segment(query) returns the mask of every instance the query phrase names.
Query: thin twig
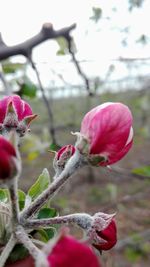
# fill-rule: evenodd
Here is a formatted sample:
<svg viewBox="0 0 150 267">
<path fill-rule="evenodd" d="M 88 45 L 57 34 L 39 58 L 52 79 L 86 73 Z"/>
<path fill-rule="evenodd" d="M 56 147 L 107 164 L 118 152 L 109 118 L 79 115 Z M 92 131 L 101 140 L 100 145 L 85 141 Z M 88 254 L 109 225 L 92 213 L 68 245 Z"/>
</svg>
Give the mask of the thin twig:
<svg viewBox="0 0 150 267">
<path fill-rule="evenodd" d="M 102 208 L 102 212 L 103 210 L 104 212 L 113 208 L 115 208 L 120 204 L 126 204 L 131 202 L 132 201 L 137 201 L 143 199 L 145 197 L 149 197 L 150 193 L 150 189 L 148 188 L 146 191 L 142 192 L 141 191 L 135 194 L 131 195 L 126 195 L 118 199 L 115 200 L 117 201 L 112 202 L 108 202 L 110 203 L 106 205 Z"/>
<path fill-rule="evenodd" d="M 34 70 L 38 81 L 39 87 L 40 90 L 42 94 L 43 100 L 47 109 L 49 120 L 49 131 L 52 139 L 52 143 L 56 144 L 56 135 L 55 131 L 54 122 L 53 113 L 51 107 L 47 98 L 45 94 L 45 93 L 40 77 L 40 75 L 35 64 L 32 59 L 30 55 L 30 57 L 28 59 L 31 65 Z"/>
<path fill-rule="evenodd" d="M 88 223 L 90 224 L 92 219 L 90 215 L 85 213 L 73 213 L 75 214 L 71 214 L 63 216 L 59 216 L 54 218 L 44 219 L 40 219 L 26 220 L 23 225 L 26 229 L 33 229 L 46 228 L 51 226 L 49 225 L 58 224 L 71 224 L 73 223 L 79 225 L 83 217 L 84 217 L 84 221 L 86 217 L 86 221 L 87 225 Z"/>
<path fill-rule="evenodd" d="M 118 61 L 127 62 L 140 61 L 147 61 L 148 60 L 149 62 L 150 58 L 150 57 L 144 57 L 138 58 L 134 57 L 136 58 L 130 58 L 120 57 L 112 60 L 114 61 Z"/>
<path fill-rule="evenodd" d="M 111 171 L 120 175 L 119 176 L 122 180 L 122 178 L 127 179 L 135 178 L 139 180 L 143 180 L 148 179 L 149 181 L 150 177 L 150 176 L 146 176 L 138 174 L 133 173 L 131 169 L 131 172 L 130 170 L 126 170 L 126 169 L 115 166 L 113 166 L 112 168 L 111 166 Z"/>
<path fill-rule="evenodd" d="M 36 262 L 40 263 L 41 261 L 42 265 L 39 264 L 39 266 L 43 266 L 47 267 L 48 266 L 48 262 L 47 261 L 46 256 L 40 249 L 35 246 L 28 236 L 28 234 L 27 234 L 22 226 L 18 225 L 16 229 L 15 235 L 19 243 L 21 243 L 27 248 L 29 252 L 32 256 Z"/>
<path fill-rule="evenodd" d="M 120 251 L 121 250 L 125 248 L 123 247 L 130 246 L 135 246 L 135 245 L 143 243 L 143 241 L 150 241 L 150 229 L 148 229 L 142 232 L 136 233 L 133 236 L 129 237 L 128 237 L 117 242 L 116 246 L 115 246 L 114 250 Z M 138 238 L 138 239 L 136 238 L 137 236 Z"/>
<path fill-rule="evenodd" d="M 3 267 L 6 261 L 15 245 L 16 244 L 16 240 L 13 234 L 12 234 L 8 242 L 4 248 L 0 256 L 0 267 Z"/>
<path fill-rule="evenodd" d="M 72 60 L 76 68 L 78 73 L 82 78 L 85 84 L 86 89 L 89 95 L 89 96 L 93 96 L 93 94 L 90 90 L 90 87 L 89 80 L 81 68 L 80 65 L 75 56 L 75 54 L 73 50 L 72 43 L 72 39 L 70 35 L 66 36 L 66 38 L 68 42 L 68 49 L 70 54 L 72 58 Z"/>
</svg>

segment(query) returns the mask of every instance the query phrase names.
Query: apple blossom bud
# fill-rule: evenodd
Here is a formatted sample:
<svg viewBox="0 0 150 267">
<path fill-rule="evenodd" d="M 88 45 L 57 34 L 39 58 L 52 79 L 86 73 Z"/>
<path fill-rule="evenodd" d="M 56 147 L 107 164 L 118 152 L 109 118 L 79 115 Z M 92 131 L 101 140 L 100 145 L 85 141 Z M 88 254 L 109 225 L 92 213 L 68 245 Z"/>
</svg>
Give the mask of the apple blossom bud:
<svg viewBox="0 0 150 267">
<path fill-rule="evenodd" d="M 103 239 L 103 235 L 99 234 L 100 233 L 101 233 L 109 226 L 113 219 L 116 214 L 108 214 L 100 212 L 99 212 L 91 216 L 88 214 L 76 214 L 75 219 L 74 221 L 82 228 L 83 228 L 89 241 L 92 243 L 90 244 L 96 244 L 100 246 L 104 246 L 107 244 L 107 240 L 104 235 L 104 238 Z"/>
<path fill-rule="evenodd" d="M 11 143 L 7 141 L 4 137 L 0 136 L 0 179 L 3 180 L 9 179 L 14 177 L 15 174 L 17 170 L 16 162 L 15 159 L 17 159 L 16 151 L 15 150 Z"/>
<path fill-rule="evenodd" d="M 100 264 L 96 256 L 90 247 L 83 243 L 81 243 L 73 237 L 68 235 L 63 235 L 65 236 L 61 236 L 57 242 L 53 247 L 50 253 L 49 252 L 47 258 L 50 267 L 70 267 L 68 266 L 75 267 L 100 267 Z M 48 249 L 48 244 L 47 247 Z"/>
<path fill-rule="evenodd" d="M 0 131 L 2 135 L 6 134 L 8 132 L 14 128 L 19 135 L 20 136 L 24 136 L 29 127 L 30 123 L 37 115 L 33 114 L 30 105 L 19 97 L 18 95 L 14 95 L 10 96 L 7 96 L 0 100 Z"/>
<path fill-rule="evenodd" d="M 85 115 L 82 121 L 80 133 L 77 133 L 78 137 L 79 135 L 76 145 L 80 152 L 87 155 L 90 163 L 94 165 L 98 165 L 105 166 L 110 165 L 120 160 L 128 152 L 132 145 L 133 141 L 132 116 L 131 112 L 127 106 L 121 103 L 109 103 L 105 103 L 94 108 Z"/>
<path fill-rule="evenodd" d="M 97 235 L 107 241 L 108 242 L 101 244 L 103 243 L 92 244 L 96 249 L 100 251 L 104 250 L 108 250 L 115 246 L 115 245 L 117 241 L 117 229 L 115 220 L 112 220 L 108 226 L 103 230 L 101 231 L 97 231 Z"/>
<path fill-rule="evenodd" d="M 61 172 L 64 168 L 67 162 L 70 158 L 75 152 L 75 150 L 76 150 L 74 146 L 70 144 L 70 145 L 63 146 L 63 147 L 56 152 L 53 164 L 54 168 L 56 172 Z"/>
</svg>

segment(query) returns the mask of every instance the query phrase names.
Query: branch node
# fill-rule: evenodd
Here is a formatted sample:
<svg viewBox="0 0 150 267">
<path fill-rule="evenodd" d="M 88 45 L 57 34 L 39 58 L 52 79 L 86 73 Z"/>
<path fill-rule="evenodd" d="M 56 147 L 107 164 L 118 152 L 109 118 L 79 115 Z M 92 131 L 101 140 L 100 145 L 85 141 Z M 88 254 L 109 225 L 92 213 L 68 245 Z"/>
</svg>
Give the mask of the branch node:
<svg viewBox="0 0 150 267">
<path fill-rule="evenodd" d="M 41 31 L 44 35 L 46 37 L 51 37 L 53 32 L 53 27 L 52 23 L 49 23 L 47 22 L 43 24 Z"/>
</svg>

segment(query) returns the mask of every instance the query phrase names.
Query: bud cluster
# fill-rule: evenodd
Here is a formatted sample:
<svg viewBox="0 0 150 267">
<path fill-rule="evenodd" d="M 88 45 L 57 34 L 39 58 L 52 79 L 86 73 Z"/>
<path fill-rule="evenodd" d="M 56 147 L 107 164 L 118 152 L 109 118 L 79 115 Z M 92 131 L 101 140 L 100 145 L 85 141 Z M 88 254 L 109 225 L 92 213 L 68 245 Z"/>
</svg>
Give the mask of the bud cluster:
<svg viewBox="0 0 150 267">
<path fill-rule="evenodd" d="M 37 115 L 33 114 L 29 104 L 16 95 L 12 95 L 3 98 L 0 103 L 0 180 L 8 189 L 10 202 L 8 206 L 0 203 L 0 223 L 1 225 L 0 238 L 1 243 L 6 229 L 5 224 L 11 226 L 12 234 L 6 246 L 0 257 L 0 267 L 4 265 L 10 252 L 16 243 L 21 243 L 27 248 L 34 259 L 31 266 L 42 267 L 99 267 L 101 266 L 93 250 L 94 247 L 99 251 L 111 249 L 117 243 L 117 230 L 116 223 L 114 219 L 115 214 L 110 215 L 100 212 L 96 213 L 94 216 L 84 213 L 80 213 L 52 218 L 51 217 L 40 219 L 34 215 L 46 202 L 65 182 L 75 171 L 85 165 L 90 164 L 94 166 L 107 166 L 115 163 L 125 156 L 132 146 L 133 140 L 132 117 L 129 108 L 121 103 L 105 103 L 89 111 L 84 117 L 81 124 L 81 129 L 79 133 L 75 133 L 77 140 L 75 145 L 66 145 L 56 152 L 53 164 L 56 173 L 52 183 L 33 201 L 29 207 L 25 207 L 23 211 L 19 214 L 18 193 L 17 181 L 19 174 L 20 158 L 18 151 L 18 142 L 19 138 L 24 136 L 29 129 L 30 123 Z M 86 234 L 86 241 L 78 241 L 63 230 L 60 235 L 43 246 L 42 250 L 32 242 L 28 235 L 32 230 L 38 226 L 49 227 L 54 223 L 74 223 L 82 228 Z M 49 177 L 43 175 L 32 189 L 33 191 L 40 188 L 40 181 L 45 178 L 48 183 Z M 13 243 L 10 250 L 10 244 L 13 239 Z M 10 211 L 8 207 L 12 207 Z"/>
<path fill-rule="evenodd" d="M 20 96 L 14 95 L 10 96 L 7 96 L 0 100 L 0 132 L 2 135 L 6 135 L 13 129 L 17 132 L 20 137 L 24 136 L 29 127 L 29 126 L 31 122 L 37 115 L 33 114 L 30 105 L 19 97 Z"/>
</svg>

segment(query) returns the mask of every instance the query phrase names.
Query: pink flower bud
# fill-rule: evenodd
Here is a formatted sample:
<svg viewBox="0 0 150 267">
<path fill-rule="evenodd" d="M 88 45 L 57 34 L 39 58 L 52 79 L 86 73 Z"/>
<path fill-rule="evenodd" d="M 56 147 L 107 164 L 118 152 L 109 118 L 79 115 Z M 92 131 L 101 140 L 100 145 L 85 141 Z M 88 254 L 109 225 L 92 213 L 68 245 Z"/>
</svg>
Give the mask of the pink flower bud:
<svg viewBox="0 0 150 267">
<path fill-rule="evenodd" d="M 72 156 L 73 155 L 75 151 L 75 147 L 72 145 L 67 145 L 65 146 L 64 146 L 60 149 L 57 151 L 56 155 L 56 159 L 59 160 L 62 158 L 68 158 L 68 156 Z"/>
<path fill-rule="evenodd" d="M 50 265 L 50 267 L 87 267 L 100 267 L 100 265 L 96 256 L 90 247 L 82 243 L 81 243 L 71 236 L 62 236 L 58 241 L 53 248 L 51 252 L 48 256 L 47 259 Z"/>
<path fill-rule="evenodd" d="M 11 144 L 11 143 L 6 140 L 6 139 L 1 136 L 0 137 L 0 179 L 4 180 L 7 179 L 12 178 L 14 171 L 16 171 L 16 166 L 14 160 L 13 162 L 13 158 L 16 158 L 16 152 L 14 148 Z"/>
<path fill-rule="evenodd" d="M 82 121 L 80 134 L 84 141 L 87 140 L 88 146 L 88 152 L 90 157 L 97 160 L 99 165 L 105 166 L 110 165 L 120 160 L 128 152 L 132 145 L 133 141 L 132 116 L 131 112 L 127 106 L 121 103 L 105 103 L 94 108 L 86 114 Z M 78 144 L 79 149 L 82 148 L 81 144 L 82 143 Z"/>
<path fill-rule="evenodd" d="M 70 145 L 63 146 L 62 148 L 57 151 L 55 156 L 53 164 L 54 166 L 55 171 L 57 172 L 58 170 L 62 171 L 64 168 L 67 162 L 70 158 L 75 152 L 75 148 L 74 146 L 70 144 Z"/>
<path fill-rule="evenodd" d="M 23 136 L 27 130 L 31 121 L 37 116 L 32 113 L 32 110 L 29 104 L 23 100 L 17 95 L 13 95 L 11 96 L 7 96 L 0 100 L 0 126 L 2 134 L 3 134 L 3 130 L 5 130 L 7 131 L 15 128 L 17 132 L 18 132 L 20 136 Z"/>
<path fill-rule="evenodd" d="M 110 249 L 116 244 L 117 240 L 117 229 L 116 225 L 115 220 L 112 220 L 108 226 L 103 230 L 101 231 L 97 231 L 97 235 L 101 238 L 106 241 L 106 243 L 94 244 L 93 245 L 94 247 L 100 251 L 104 250 L 108 250 Z"/>
</svg>

